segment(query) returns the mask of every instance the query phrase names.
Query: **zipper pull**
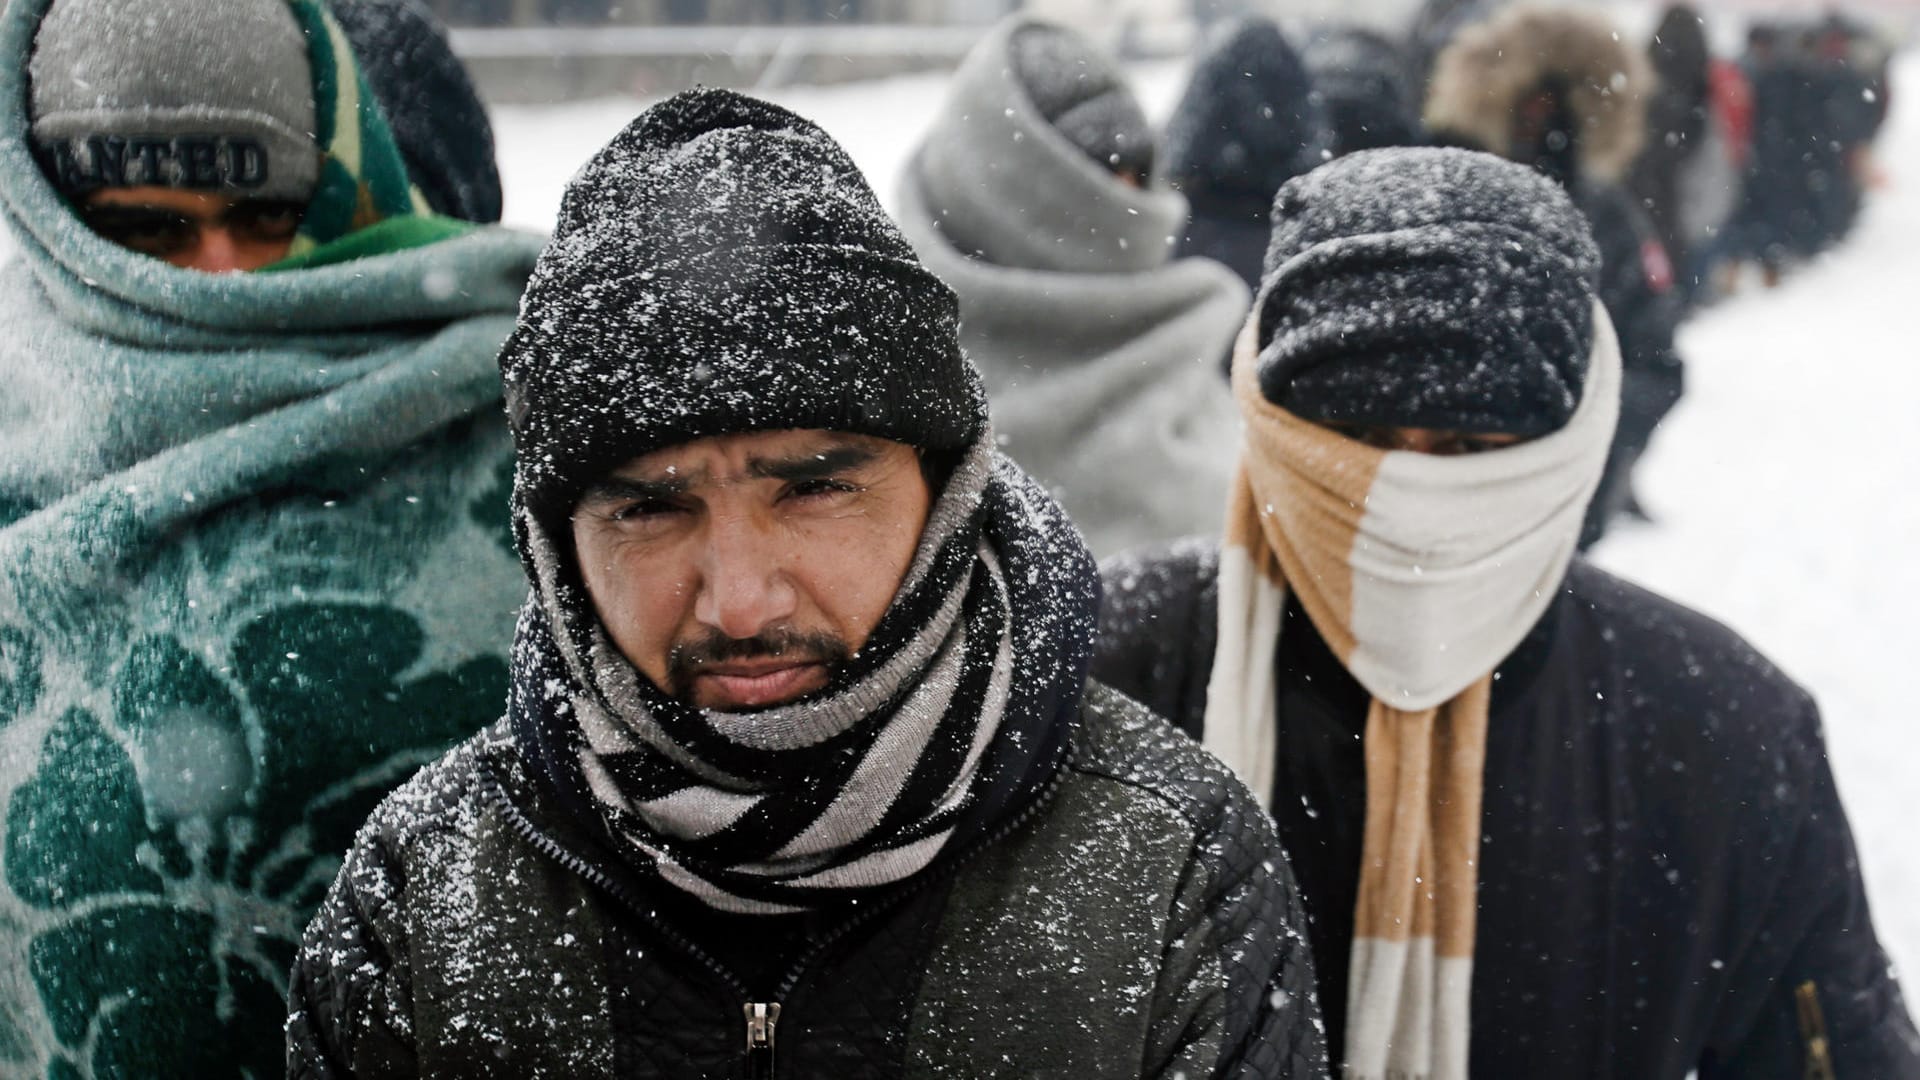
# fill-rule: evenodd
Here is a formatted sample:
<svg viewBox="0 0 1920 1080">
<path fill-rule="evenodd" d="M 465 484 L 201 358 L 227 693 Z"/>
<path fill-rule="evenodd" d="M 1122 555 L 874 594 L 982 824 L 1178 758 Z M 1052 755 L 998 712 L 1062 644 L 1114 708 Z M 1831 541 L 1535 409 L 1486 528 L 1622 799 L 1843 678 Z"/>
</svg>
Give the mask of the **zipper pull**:
<svg viewBox="0 0 1920 1080">
<path fill-rule="evenodd" d="M 1810 980 L 1799 985 L 1795 992 L 1799 1025 L 1806 1044 L 1806 1063 L 1804 1076 L 1809 1080 L 1835 1080 L 1828 1037 L 1815 983 Z"/>
<path fill-rule="evenodd" d="M 780 1003 L 764 1003 L 748 1002 L 743 1007 L 747 1031 L 748 1076 L 754 1080 L 768 1080 L 774 1075 L 774 1057 L 776 1030 L 781 1011 Z"/>
</svg>

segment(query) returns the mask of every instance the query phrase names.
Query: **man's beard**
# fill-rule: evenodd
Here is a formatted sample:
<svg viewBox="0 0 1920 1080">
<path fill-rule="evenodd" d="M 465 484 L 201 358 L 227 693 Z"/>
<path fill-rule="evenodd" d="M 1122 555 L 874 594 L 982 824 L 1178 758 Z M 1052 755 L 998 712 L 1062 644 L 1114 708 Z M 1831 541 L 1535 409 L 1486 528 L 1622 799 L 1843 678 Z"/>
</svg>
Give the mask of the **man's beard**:
<svg viewBox="0 0 1920 1080">
<path fill-rule="evenodd" d="M 802 664 L 818 663 L 827 669 L 829 684 L 853 653 L 843 640 L 825 631 L 806 632 L 782 627 L 775 627 L 749 638 L 739 639 L 729 637 L 717 631 L 711 631 L 693 640 L 675 644 L 669 652 L 667 670 L 670 692 L 681 701 L 694 705 L 692 683 L 707 667 L 731 662 L 776 659 Z M 763 709 L 778 708 L 788 702 L 776 702 L 758 708 Z M 758 709 L 740 709 L 728 711 L 752 712 Z"/>
</svg>

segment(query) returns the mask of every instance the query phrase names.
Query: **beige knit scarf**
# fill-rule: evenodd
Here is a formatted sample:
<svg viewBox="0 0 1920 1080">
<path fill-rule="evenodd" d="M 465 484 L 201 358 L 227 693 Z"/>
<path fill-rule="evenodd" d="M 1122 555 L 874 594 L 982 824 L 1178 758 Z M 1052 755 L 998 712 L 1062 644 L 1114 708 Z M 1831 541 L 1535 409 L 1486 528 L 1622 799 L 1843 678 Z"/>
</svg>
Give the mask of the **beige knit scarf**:
<svg viewBox="0 0 1920 1080">
<path fill-rule="evenodd" d="M 1293 587 L 1317 631 L 1373 698 L 1364 732 L 1367 803 L 1351 965 L 1345 1059 L 1350 1080 L 1465 1080 L 1467 1064 L 1482 779 L 1492 672 L 1546 611 L 1572 557 L 1584 509 L 1599 480 L 1618 411 L 1620 356 L 1611 325 L 1599 311 L 1584 398 L 1566 428 L 1525 444 L 1474 455 L 1447 458 L 1375 449 L 1294 416 L 1265 399 L 1259 390 L 1252 322 L 1236 349 L 1232 383 L 1247 427 L 1241 465 L 1230 499 L 1219 573 L 1219 637 L 1205 713 L 1204 744 L 1240 773 L 1263 803 L 1272 797 L 1276 739 L 1274 660 L 1286 590 Z"/>
</svg>

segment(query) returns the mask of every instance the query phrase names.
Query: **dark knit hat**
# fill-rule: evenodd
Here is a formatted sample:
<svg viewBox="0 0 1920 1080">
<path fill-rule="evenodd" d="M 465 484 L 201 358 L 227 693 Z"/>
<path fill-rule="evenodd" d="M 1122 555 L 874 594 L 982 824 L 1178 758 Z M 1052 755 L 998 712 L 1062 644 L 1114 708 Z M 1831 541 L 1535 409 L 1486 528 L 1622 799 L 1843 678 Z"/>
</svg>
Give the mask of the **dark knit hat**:
<svg viewBox="0 0 1920 1080">
<path fill-rule="evenodd" d="M 1155 135 L 1135 97 L 1112 62 L 1100 54 L 1081 36 L 1050 24 L 1030 24 L 1015 32 L 1008 45 L 1016 76 L 1038 112 L 1072 144 L 1102 166 L 1114 172 L 1130 172 L 1142 178 L 1152 175 L 1155 157 Z"/>
<path fill-rule="evenodd" d="M 643 112 L 569 182 L 553 237 L 540 258 L 500 361 L 518 456 L 516 493 L 536 518 L 569 513 L 583 488 L 633 457 L 697 438 L 739 432 L 817 428 L 886 438 L 938 453 L 969 447 L 987 423 L 984 393 L 957 340 L 957 303 L 952 291 L 922 266 L 845 152 L 817 126 L 779 107 L 732 92 L 701 89 L 680 94 Z"/>
<path fill-rule="evenodd" d="M 1364 151 L 1336 161 L 1285 185 L 1273 206 L 1274 229 L 1258 302 L 1258 377 L 1264 396 L 1299 416 L 1312 420 L 1535 436 L 1564 427 L 1580 402 L 1592 346 L 1599 257 L 1585 220 L 1560 187 L 1529 169 L 1480 152 L 1422 148 Z"/>
<path fill-rule="evenodd" d="M 1168 123 L 1165 141 L 1166 177 L 1190 197 L 1200 192 L 1252 199 L 1257 208 L 1265 208 L 1282 183 L 1317 166 L 1323 160 L 1326 140 L 1325 121 L 1302 60 L 1274 21 L 1251 16 L 1225 25 L 1209 43 Z"/>
</svg>

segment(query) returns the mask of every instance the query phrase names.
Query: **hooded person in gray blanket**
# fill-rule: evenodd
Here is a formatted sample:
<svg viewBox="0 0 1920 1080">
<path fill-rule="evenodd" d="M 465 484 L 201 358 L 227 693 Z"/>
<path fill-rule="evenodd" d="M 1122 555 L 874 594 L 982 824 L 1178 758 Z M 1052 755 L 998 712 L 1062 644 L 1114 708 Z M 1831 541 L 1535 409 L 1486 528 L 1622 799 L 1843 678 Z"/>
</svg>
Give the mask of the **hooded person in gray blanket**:
<svg viewBox="0 0 1920 1080">
<path fill-rule="evenodd" d="M 1297 899 L 1269 821 L 1227 770 L 1143 709 L 1085 678 L 1100 597 L 1097 572 L 1078 534 L 1045 493 L 997 450 L 980 381 L 958 346 L 955 296 L 918 262 L 845 153 L 815 126 L 777 107 L 723 91 L 690 91 L 648 110 L 575 176 L 502 362 L 518 456 L 514 521 L 532 593 L 520 617 L 507 717 L 414 778 L 373 814 L 302 945 L 290 994 L 289 1074 L 298 1077 L 1058 1076 L 1322 1077 L 1325 1065 Z"/>
<path fill-rule="evenodd" d="M 1848 826 L 1825 756 L 1818 713 L 1809 696 L 1725 627 L 1602 573 L 1574 556 L 1586 502 L 1599 483 L 1620 404 L 1622 352 L 1596 291 L 1598 253 L 1579 213 L 1559 187 L 1529 169 L 1477 152 L 1426 149 L 1363 151 L 1283 187 L 1262 291 L 1236 354 L 1234 382 L 1247 433 L 1222 545 L 1192 543 L 1111 563 L 1095 674 L 1170 717 L 1236 768 L 1272 809 L 1302 885 L 1330 1040 L 1348 1078 L 1763 1078 L 1920 1076 L 1920 1044 L 1875 934 Z"/>
<path fill-rule="evenodd" d="M 284 991 L 296 944 L 363 816 L 401 779 L 477 728 L 507 685 L 505 637 L 523 593 L 506 514 L 511 455 L 495 358 L 539 249 L 537 238 L 434 216 L 338 22 L 311 0 L 13 0 L 0 18 L 0 208 L 20 248 L 0 274 L 0 806 L 5 810 L 0 882 L 0 1076 L 260 1078 L 283 1070 Z M 452 157 L 435 189 L 483 191 L 493 165 Z M 440 129 L 444 142 L 484 145 L 485 131 Z M 451 199 L 447 208 L 484 217 L 487 207 Z"/>
<path fill-rule="evenodd" d="M 962 343 L 986 383 L 1005 451 L 1057 495 L 1098 556 L 1216 526 L 1231 463 L 1233 414 L 1216 369 L 1244 312 L 1248 294 L 1223 267 L 1203 259 L 1169 260 L 1170 244 L 1186 217 L 1185 200 L 1154 182 L 1154 138 L 1138 105 L 1111 63 L 1069 31 L 1024 17 L 1003 21 L 978 44 L 953 78 L 951 91 L 899 184 L 900 225 L 926 264 L 960 295 Z"/>
</svg>

